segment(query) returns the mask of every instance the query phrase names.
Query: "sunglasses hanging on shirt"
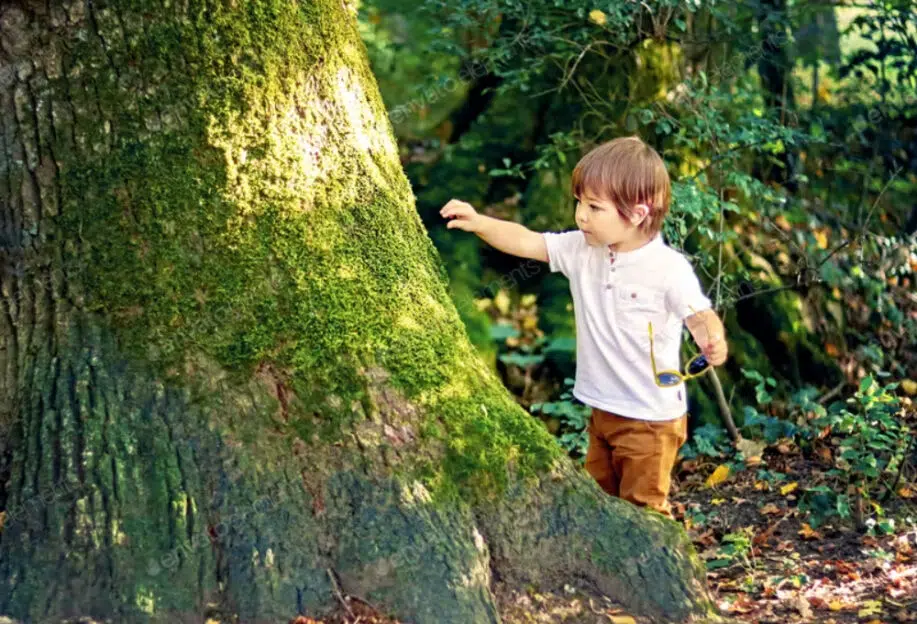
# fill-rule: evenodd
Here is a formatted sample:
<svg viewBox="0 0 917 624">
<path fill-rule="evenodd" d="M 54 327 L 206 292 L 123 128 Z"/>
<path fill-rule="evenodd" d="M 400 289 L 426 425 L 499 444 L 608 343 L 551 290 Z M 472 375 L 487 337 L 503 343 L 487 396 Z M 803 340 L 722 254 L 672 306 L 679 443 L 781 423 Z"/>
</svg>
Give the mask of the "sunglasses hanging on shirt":
<svg viewBox="0 0 917 624">
<path fill-rule="evenodd" d="M 711 366 L 706 357 L 700 353 L 690 358 L 686 367 L 686 372 L 683 373 L 676 370 L 669 370 L 657 371 L 654 350 L 654 339 L 652 322 L 649 322 L 648 327 L 650 346 L 650 357 L 654 380 L 657 386 L 662 387 L 671 387 L 703 375 Z M 693 307 L 691 307 L 692 312 L 696 313 Z"/>
</svg>

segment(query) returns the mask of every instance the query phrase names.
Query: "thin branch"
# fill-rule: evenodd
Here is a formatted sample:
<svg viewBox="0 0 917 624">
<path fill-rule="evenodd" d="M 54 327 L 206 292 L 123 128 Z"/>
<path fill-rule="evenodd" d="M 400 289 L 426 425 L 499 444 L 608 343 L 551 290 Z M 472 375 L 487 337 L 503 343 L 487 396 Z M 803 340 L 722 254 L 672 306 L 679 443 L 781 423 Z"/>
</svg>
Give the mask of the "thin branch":
<svg viewBox="0 0 917 624">
<path fill-rule="evenodd" d="M 891 487 L 885 486 L 888 488 L 880 500 L 883 502 L 888 499 L 896 490 L 901 477 L 904 466 L 909 463 L 910 453 L 914 443 L 917 439 L 917 435 L 910 435 L 907 446 L 899 464 L 896 475 Z"/>
<path fill-rule="evenodd" d="M 734 300 L 733 303 L 737 303 L 744 300 L 760 295 L 778 292 L 786 290 L 791 290 L 797 288 L 799 284 L 793 284 L 789 285 L 786 285 L 758 291 L 741 296 Z"/>
<path fill-rule="evenodd" d="M 846 385 L 846 380 L 842 380 L 840 383 L 833 388 L 817 399 L 817 403 L 823 405 L 836 396 L 841 392 Z"/>
<path fill-rule="evenodd" d="M 714 367 L 708 368 L 707 376 L 713 385 L 721 415 L 727 430 L 733 442 L 738 442 L 741 438 L 732 418 L 731 410 L 726 400 L 722 385 Z"/>
<path fill-rule="evenodd" d="M 350 607 L 348 602 L 345 599 L 342 593 L 335 573 L 331 568 L 326 568 L 327 573 L 331 582 L 334 594 L 337 599 L 347 612 L 352 619 L 355 615 Z"/>
<path fill-rule="evenodd" d="M 814 267 L 816 271 L 822 267 L 830 258 L 843 249 L 866 235 L 868 224 L 879 202 L 887 189 L 893 181 L 903 169 L 899 165 L 887 181 L 874 201 L 867 214 L 866 218 L 860 226 L 860 228 L 852 238 L 844 240 L 833 249 Z"/>
<path fill-rule="evenodd" d="M 873 203 L 868 214 L 861 227 L 860 235 L 864 236 L 867 229 L 868 224 L 880 200 L 889 186 L 897 176 L 903 169 L 903 167 L 898 166 L 887 181 Z"/>
</svg>

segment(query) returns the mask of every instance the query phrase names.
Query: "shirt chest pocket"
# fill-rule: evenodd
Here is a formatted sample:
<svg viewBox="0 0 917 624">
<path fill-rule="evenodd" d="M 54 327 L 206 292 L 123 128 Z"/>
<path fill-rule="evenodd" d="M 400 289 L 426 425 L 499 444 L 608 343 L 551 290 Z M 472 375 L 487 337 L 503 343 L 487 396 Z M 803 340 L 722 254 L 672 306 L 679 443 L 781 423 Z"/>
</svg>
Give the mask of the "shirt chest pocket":
<svg viewBox="0 0 917 624">
<path fill-rule="evenodd" d="M 616 324 L 623 330 L 628 333 L 636 334 L 641 338 L 640 342 L 648 341 L 648 324 L 653 323 L 654 332 L 665 332 L 668 313 L 666 309 L 664 291 L 635 284 L 621 284 L 615 290 L 614 302 L 615 318 Z"/>
</svg>

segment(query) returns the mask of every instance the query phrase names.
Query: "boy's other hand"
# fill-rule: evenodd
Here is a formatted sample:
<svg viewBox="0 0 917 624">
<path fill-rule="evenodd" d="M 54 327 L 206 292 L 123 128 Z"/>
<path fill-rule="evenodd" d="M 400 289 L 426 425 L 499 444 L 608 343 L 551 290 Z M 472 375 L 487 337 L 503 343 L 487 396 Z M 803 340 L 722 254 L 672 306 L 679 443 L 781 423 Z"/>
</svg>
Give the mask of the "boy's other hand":
<svg viewBox="0 0 917 624">
<path fill-rule="evenodd" d="M 725 332 L 723 323 L 713 310 L 705 310 L 690 316 L 686 319 L 686 324 L 695 341 L 710 364 L 714 366 L 722 365 L 726 361 L 728 354 L 728 346 L 724 336 Z"/>
<path fill-rule="evenodd" d="M 458 228 L 470 232 L 478 232 L 480 225 L 481 217 L 471 205 L 466 202 L 456 199 L 452 199 L 440 209 L 440 213 L 443 218 L 449 219 L 447 225 L 447 229 Z"/>
<path fill-rule="evenodd" d="M 717 336 L 711 336 L 709 341 L 706 346 L 701 348 L 706 358 L 711 365 L 716 366 L 722 365 L 727 360 L 728 350 L 727 344 L 722 335 Z"/>
</svg>

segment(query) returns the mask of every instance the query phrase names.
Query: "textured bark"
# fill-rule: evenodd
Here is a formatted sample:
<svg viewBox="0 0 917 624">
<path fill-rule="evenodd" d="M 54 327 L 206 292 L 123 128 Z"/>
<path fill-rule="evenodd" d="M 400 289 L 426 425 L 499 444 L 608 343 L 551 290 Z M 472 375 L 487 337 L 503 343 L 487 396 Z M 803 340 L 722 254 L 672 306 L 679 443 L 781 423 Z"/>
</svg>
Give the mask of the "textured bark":
<svg viewBox="0 0 917 624">
<path fill-rule="evenodd" d="M 331 572 L 346 591 L 373 600 L 407 622 L 498 622 L 490 588 L 492 575 L 550 586 L 579 576 L 656 621 L 675 622 L 714 617 L 691 544 L 674 524 L 607 497 L 562 457 L 548 434 L 515 403 L 472 351 L 447 292 L 442 266 L 420 222 L 350 8 L 337 1 L 167 2 L 20 2 L 0 4 L 0 472 L 0 500 L 6 519 L 0 539 L 0 614 L 38 623 L 85 615 L 120 622 L 198 622 L 208 614 L 256 622 L 282 622 L 298 613 L 320 614 L 334 607 Z"/>
</svg>

